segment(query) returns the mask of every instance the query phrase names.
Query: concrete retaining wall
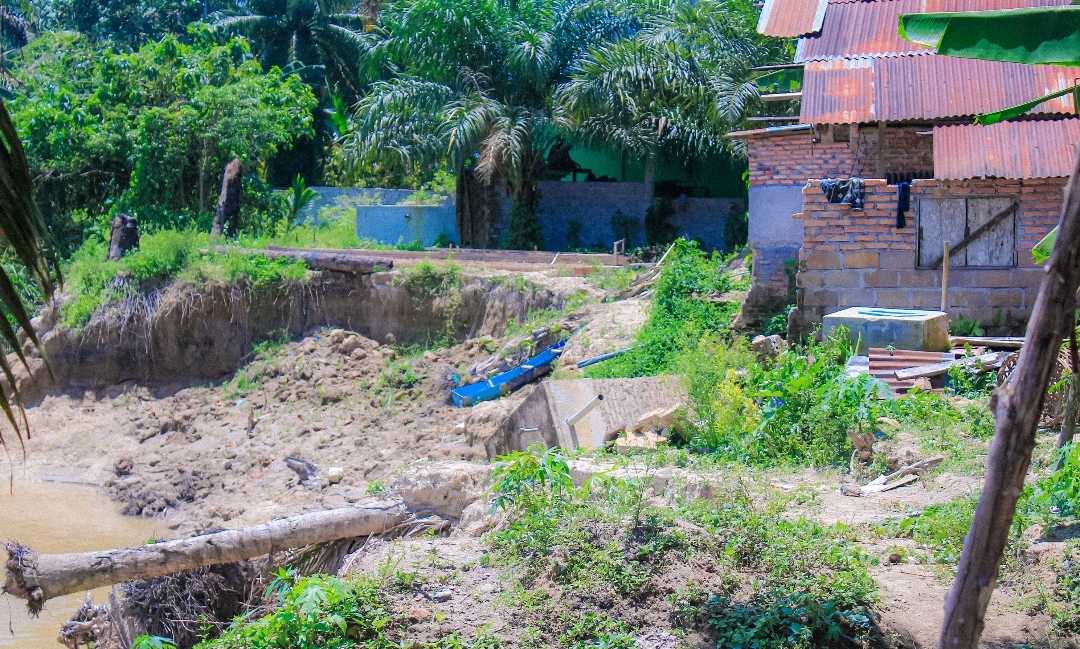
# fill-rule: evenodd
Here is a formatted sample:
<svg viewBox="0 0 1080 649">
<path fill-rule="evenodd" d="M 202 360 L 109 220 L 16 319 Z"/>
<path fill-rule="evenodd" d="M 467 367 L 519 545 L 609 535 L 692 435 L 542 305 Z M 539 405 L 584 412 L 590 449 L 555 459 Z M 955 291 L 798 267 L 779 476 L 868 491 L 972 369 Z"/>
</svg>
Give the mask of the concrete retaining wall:
<svg viewBox="0 0 1080 649">
<path fill-rule="evenodd" d="M 597 448 L 614 433 L 632 426 L 647 412 L 685 402 L 685 395 L 676 376 L 661 376 L 632 379 L 589 379 L 544 381 L 483 443 L 489 458 L 528 448 L 532 444 L 538 442 L 549 448 L 557 445 L 568 451 L 577 448 Z M 572 428 L 565 421 L 598 395 L 603 395 L 604 400 Z"/>
</svg>

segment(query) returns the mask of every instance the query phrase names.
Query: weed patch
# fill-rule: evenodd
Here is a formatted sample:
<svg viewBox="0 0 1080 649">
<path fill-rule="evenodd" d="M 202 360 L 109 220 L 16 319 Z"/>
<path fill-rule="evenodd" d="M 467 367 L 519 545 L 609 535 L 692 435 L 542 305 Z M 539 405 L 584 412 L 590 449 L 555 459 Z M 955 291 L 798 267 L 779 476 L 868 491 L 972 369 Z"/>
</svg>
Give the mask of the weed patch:
<svg viewBox="0 0 1080 649">
<path fill-rule="evenodd" d="M 711 334 L 728 334 L 731 320 L 739 304 L 718 300 L 719 296 L 738 287 L 724 268 L 728 259 L 716 253 L 707 256 L 695 243 L 680 239 L 676 243 L 656 284 L 649 316 L 637 338 L 638 348 L 609 361 L 594 366 L 586 373 L 592 378 L 611 378 L 648 376 L 674 372 L 678 357 L 695 351 L 698 341 Z"/>
<path fill-rule="evenodd" d="M 683 629 L 710 623 L 719 635 L 718 647 L 782 647 L 841 646 L 866 640 L 874 631 L 868 606 L 875 600 L 875 584 L 867 569 L 871 562 L 843 526 L 825 527 L 803 519 L 790 520 L 782 515 L 787 505 L 782 497 L 762 506 L 741 489 L 726 490 L 715 498 L 677 507 L 657 508 L 646 501 L 649 473 L 636 477 L 597 476 L 576 488 L 561 451 L 536 448 L 505 457 L 495 473 L 495 504 L 511 512 L 507 525 L 491 536 L 494 560 L 505 565 L 516 584 L 509 606 L 546 622 L 544 637 L 548 646 L 630 646 L 635 629 L 608 612 L 619 610 L 620 599 L 648 607 L 653 579 L 687 562 L 710 562 L 709 572 L 720 576 L 709 591 L 689 582 L 663 599 Z M 545 583 L 558 587 L 565 596 L 558 604 L 537 595 L 545 592 Z M 570 606 L 572 613 L 561 615 L 559 606 Z"/>
<path fill-rule="evenodd" d="M 61 307 L 62 322 L 67 326 L 77 328 L 88 322 L 98 309 L 155 288 L 175 279 L 198 283 L 216 280 L 225 282 L 246 281 L 257 287 L 302 279 L 306 272 L 303 262 L 280 258 L 268 258 L 261 255 L 246 254 L 238 250 L 215 251 L 211 249 L 208 235 L 190 231 L 163 230 L 151 235 L 141 236 L 139 249 L 130 252 L 118 261 L 107 261 L 107 245 L 99 239 L 91 238 L 72 256 L 65 268 L 67 298 Z M 205 255 L 200 250 L 210 250 Z"/>
</svg>

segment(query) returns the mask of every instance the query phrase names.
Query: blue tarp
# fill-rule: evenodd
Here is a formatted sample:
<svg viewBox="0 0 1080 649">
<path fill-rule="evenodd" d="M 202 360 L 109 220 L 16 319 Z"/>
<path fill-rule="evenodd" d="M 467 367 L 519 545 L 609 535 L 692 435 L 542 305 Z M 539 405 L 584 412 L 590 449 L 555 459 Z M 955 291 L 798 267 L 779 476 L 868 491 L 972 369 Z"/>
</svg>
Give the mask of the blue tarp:
<svg viewBox="0 0 1080 649">
<path fill-rule="evenodd" d="M 564 340 L 526 361 L 520 366 L 494 376 L 487 380 L 460 387 L 450 391 L 454 405 L 458 407 L 469 407 L 483 401 L 492 400 L 516 390 L 535 379 L 550 372 L 553 364 L 560 356 L 567 341 Z"/>
</svg>

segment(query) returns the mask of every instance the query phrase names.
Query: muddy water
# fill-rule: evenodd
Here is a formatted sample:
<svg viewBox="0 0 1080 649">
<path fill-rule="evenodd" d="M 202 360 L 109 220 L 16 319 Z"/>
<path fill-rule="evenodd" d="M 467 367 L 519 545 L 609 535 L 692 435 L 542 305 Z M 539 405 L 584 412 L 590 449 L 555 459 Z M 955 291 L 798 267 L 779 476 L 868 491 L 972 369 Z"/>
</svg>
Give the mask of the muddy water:
<svg viewBox="0 0 1080 649">
<path fill-rule="evenodd" d="M 138 544 L 152 537 L 166 538 L 168 531 L 161 523 L 153 520 L 120 515 L 119 505 L 108 499 L 99 489 L 90 486 L 58 483 L 35 482 L 17 479 L 11 493 L 6 478 L 0 486 L 0 541 L 15 540 L 40 552 L 55 553 L 97 550 Z M 58 629 L 80 605 L 84 593 L 50 600 L 38 618 L 29 618 L 22 601 L 0 594 L 0 647 L 24 649 L 56 649 L 63 646 L 57 643 Z M 95 603 L 104 602 L 108 595 L 108 587 L 93 592 Z"/>
</svg>

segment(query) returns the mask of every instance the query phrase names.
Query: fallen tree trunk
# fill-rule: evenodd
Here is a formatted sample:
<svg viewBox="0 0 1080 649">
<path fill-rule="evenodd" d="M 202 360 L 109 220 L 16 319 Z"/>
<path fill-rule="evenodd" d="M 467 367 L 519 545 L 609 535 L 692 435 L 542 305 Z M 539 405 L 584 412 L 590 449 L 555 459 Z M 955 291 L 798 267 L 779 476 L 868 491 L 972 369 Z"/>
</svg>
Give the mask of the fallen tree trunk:
<svg viewBox="0 0 1080 649">
<path fill-rule="evenodd" d="M 225 531 L 184 539 L 119 549 L 67 554 L 39 554 L 14 542 L 6 544 L 8 554 L 3 592 L 25 599 L 32 614 L 39 613 L 47 599 L 137 579 L 148 579 L 195 568 L 239 561 L 277 551 L 342 539 L 384 534 L 406 521 L 409 514 L 395 503 L 357 508 L 342 508 L 301 515 L 238 530 Z"/>
<path fill-rule="evenodd" d="M 986 476 L 970 529 L 965 540 L 955 579 L 945 602 L 945 617 L 939 641 L 940 649 L 977 649 L 984 626 L 985 614 L 995 585 L 1018 499 L 1021 495 L 1036 440 L 1036 432 L 1052 371 L 1057 361 L 1062 341 L 1073 326 L 1077 292 L 1080 282 L 1080 158 L 1079 154 L 1066 193 L 1059 224 L 1059 232 L 1029 321 L 1024 343 L 1011 381 L 994 392 L 989 406 L 996 416 L 995 434 L 989 451 Z"/>
<path fill-rule="evenodd" d="M 309 267 L 315 270 L 327 270 L 360 274 L 369 274 L 386 271 L 393 269 L 393 260 L 387 257 L 362 256 L 350 253 L 313 251 L 309 250 L 295 250 L 271 247 L 258 252 L 270 258 L 288 258 L 301 260 Z"/>
<path fill-rule="evenodd" d="M 312 270 L 326 270 L 358 274 L 370 274 L 387 271 L 393 269 L 393 259 L 387 257 L 369 256 L 348 252 L 282 248 L 270 246 L 265 249 L 241 249 L 215 245 L 214 250 L 218 252 L 236 251 L 251 255 L 261 255 L 271 258 L 285 258 L 301 260 Z"/>
</svg>

